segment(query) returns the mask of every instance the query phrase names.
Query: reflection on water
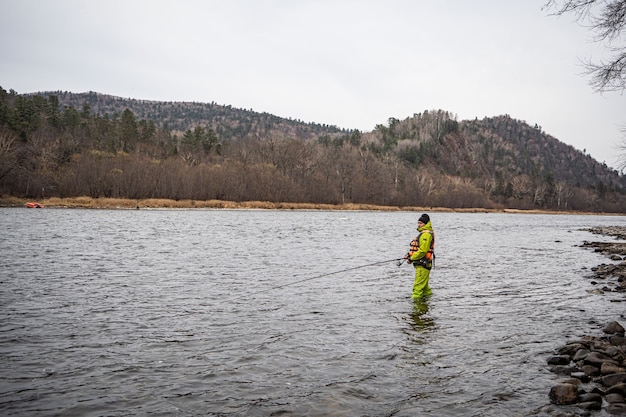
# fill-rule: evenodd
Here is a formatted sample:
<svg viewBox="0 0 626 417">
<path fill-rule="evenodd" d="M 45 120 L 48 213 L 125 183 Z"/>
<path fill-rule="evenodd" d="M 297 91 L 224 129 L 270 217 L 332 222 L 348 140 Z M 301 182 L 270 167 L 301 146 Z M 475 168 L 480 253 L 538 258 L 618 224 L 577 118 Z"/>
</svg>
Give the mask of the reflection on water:
<svg viewBox="0 0 626 417">
<path fill-rule="evenodd" d="M 429 305 L 430 297 L 424 297 L 417 299 L 413 299 L 412 313 L 410 315 L 411 321 L 410 326 L 411 324 L 412 329 L 418 332 L 424 332 L 429 330 L 433 328 L 435 324 L 434 318 L 429 315 Z"/>
</svg>

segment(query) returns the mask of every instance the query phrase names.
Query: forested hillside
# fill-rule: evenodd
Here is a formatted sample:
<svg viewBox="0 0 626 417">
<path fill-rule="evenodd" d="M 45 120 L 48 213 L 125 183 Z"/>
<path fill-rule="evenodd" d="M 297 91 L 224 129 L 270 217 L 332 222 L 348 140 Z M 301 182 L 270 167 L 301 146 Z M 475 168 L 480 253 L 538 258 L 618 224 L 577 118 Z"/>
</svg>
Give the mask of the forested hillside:
<svg viewBox="0 0 626 417">
<path fill-rule="evenodd" d="M 58 97 L 60 106 L 81 109 L 87 108 L 89 112 L 100 115 L 108 115 L 120 114 L 126 109 L 132 111 L 136 118 L 154 121 L 157 127 L 166 128 L 173 134 L 181 134 L 188 130 L 199 126 L 211 128 L 221 140 L 225 141 L 244 137 L 254 137 L 261 138 L 277 135 L 281 136 L 288 135 L 302 139 L 315 139 L 321 135 L 339 133 L 340 129 L 336 127 L 281 118 L 267 113 L 259 113 L 252 110 L 239 109 L 213 103 L 181 102 L 162 102 L 121 98 L 92 92 L 78 94 L 58 91 L 49 93 L 40 93 L 45 97 L 52 95 Z"/>
<path fill-rule="evenodd" d="M 336 204 L 355 203 L 402 206 L 428 206 L 578 210 L 626 212 L 626 178 L 583 153 L 542 132 L 541 128 L 507 116 L 461 121 L 443 110 L 425 111 L 403 120 L 392 118 L 369 133 L 303 122 L 217 104 L 158 102 L 118 98 L 95 93 L 75 94 L 58 92 L 24 95 L 0 89 L 0 194 L 27 198 L 88 196 L 138 199 L 158 198 L 208 200 L 298 202 Z"/>
</svg>

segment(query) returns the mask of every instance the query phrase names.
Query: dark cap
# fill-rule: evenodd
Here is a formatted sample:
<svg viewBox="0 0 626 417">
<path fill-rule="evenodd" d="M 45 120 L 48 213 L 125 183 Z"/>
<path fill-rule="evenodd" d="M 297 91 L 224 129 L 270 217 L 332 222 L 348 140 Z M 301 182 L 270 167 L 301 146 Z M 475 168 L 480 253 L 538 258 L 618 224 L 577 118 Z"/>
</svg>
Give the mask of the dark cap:
<svg viewBox="0 0 626 417">
<path fill-rule="evenodd" d="M 420 215 L 422 216 L 418 219 L 418 222 L 423 222 L 421 223 L 427 224 L 430 220 L 429 215 L 424 213 L 424 214 Z"/>
</svg>

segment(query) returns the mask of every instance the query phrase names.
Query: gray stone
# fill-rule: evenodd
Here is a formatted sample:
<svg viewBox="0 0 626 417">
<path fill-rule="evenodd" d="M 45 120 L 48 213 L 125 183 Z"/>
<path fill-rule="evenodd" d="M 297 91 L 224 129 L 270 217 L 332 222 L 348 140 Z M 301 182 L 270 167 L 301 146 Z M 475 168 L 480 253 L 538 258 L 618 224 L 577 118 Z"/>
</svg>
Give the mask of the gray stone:
<svg viewBox="0 0 626 417">
<path fill-rule="evenodd" d="M 622 403 L 613 403 L 615 404 L 611 404 L 607 407 L 607 411 L 611 414 L 616 415 L 626 415 L 626 404 Z"/>
<path fill-rule="evenodd" d="M 615 393 L 617 393 L 625 397 L 626 397 L 626 383 L 620 383 L 614 385 L 610 387 L 606 390 L 606 394 Z"/>
<path fill-rule="evenodd" d="M 600 370 L 598 367 L 591 365 L 585 365 L 581 367 L 581 370 L 586 374 L 590 376 L 599 376 L 600 374 Z"/>
<path fill-rule="evenodd" d="M 590 353 L 590 351 L 586 349 L 579 349 L 574 355 L 572 359 L 575 361 L 584 360 L 586 356 Z"/>
<path fill-rule="evenodd" d="M 624 359 L 624 353 L 621 348 L 620 348 L 616 346 L 610 346 L 605 349 L 605 353 L 615 360 L 615 361 L 622 362 Z"/>
<path fill-rule="evenodd" d="M 615 393 L 610 393 L 612 394 L 608 394 L 605 396 L 605 400 L 610 404 L 617 403 L 622 403 L 624 402 L 624 398 L 621 394 Z"/>
<path fill-rule="evenodd" d="M 575 342 L 577 343 L 571 343 L 564 346 L 557 350 L 559 355 L 564 355 L 573 356 L 578 350 L 586 348 L 586 346 L 581 343 Z"/>
<path fill-rule="evenodd" d="M 568 356 L 563 355 L 560 355 L 556 356 L 552 356 L 548 358 L 547 363 L 550 365 L 566 365 L 570 363 L 570 357 Z"/>
<path fill-rule="evenodd" d="M 562 380 L 561 383 L 567 384 L 571 384 L 576 386 L 580 386 L 582 382 L 581 381 L 580 379 L 574 378 L 567 378 L 569 379 Z"/>
<path fill-rule="evenodd" d="M 615 365 L 611 363 L 607 362 L 603 363 L 602 362 L 601 368 L 600 370 L 602 375 L 606 375 L 618 373 L 622 373 L 626 372 L 626 369 Z"/>
<path fill-rule="evenodd" d="M 610 343 L 615 346 L 622 346 L 626 345 L 626 337 L 622 336 L 619 336 L 615 335 L 610 337 Z"/>
<path fill-rule="evenodd" d="M 598 411 L 602 409 L 602 403 L 600 402 L 591 401 L 589 402 L 581 402 L 577 404 L 577 407 L 579 407 L 585 410 L 594 411 Z"/>
<path fill-rule="evenodd" d="M 567 384 L 561 383 L 552 387 L 549 394 L 549 397 L 552 403 L 562 405 L 569 404 L 573 404 L 577 402 L 578 398 L 578 388 L 572 384 Z"/>
<path fill-rule="evenodd" d="M 611 334 L 624 334 L 625 330 L 623 326 L 620 325 L 616 320 L 605 325 L 602 330 L 604 333 Z"/>
<path fill-rule="evenodd" d="M 570 375 L 572 371 L 572 367 L 571 367 L 567 365 L 555 365 L 550 368 L 550 371 L 556 374 L 561 375 Z"/>
<path fill-rule="evenodd" d="M 579 396 L 579 401 L 582 402 L 595 402 L 602 403 L 602 397 L 600 394 L 596 393 L 584 393 Z"/>
<path fill-rule="evenodd" d="M 599 378 L 599 381 L 604 385 L 609 387 L 622 383 L 626 383 L 626 373 L 615 373 L 617 374 L 613 374 L 602 376 L 604 377 Z"/>
<path fill-rule="evenodd" d="M 607 355 L 597 351 L 593 351 L 588 354 L 584 360 L 585 364 L 589 364 L 600 367 L 605 362 L 613 363 L 615 366 L 619 364 Z"/>
</svg>

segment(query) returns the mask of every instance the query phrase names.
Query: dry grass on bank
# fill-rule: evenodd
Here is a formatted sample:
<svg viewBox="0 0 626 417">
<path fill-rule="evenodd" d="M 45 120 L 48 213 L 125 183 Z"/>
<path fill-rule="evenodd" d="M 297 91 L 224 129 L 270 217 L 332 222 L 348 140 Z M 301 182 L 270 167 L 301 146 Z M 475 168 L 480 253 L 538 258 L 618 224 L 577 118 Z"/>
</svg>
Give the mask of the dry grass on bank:
<svg viewBox="0 0 626 417">
<path fill-rule="evenodd" d="M 140 199 L 94 198 L 83 196 L 84 197 L 60 198 L 54 197 L 37 201 L 48 208 L 78 208 L 101 209 L 260 209 L 283 210 L 358 210 L 381 211 L 436 211 L 443 212 L 448 211 L 483 212 L 490 211 L 485 209 L 457 209 L 422 207 L 410 207 L 382 206 L 366 204 L 347 204 L 339 205 L 327 204 L 251 201 L 238 202 L 218 200 L 180 200 L 158 199 Z M 23 207 L 28 200 L 2 196 L 0 200 L 0 206 L 9 207 Z"/>
<path fill-rule="evenodd" d="M 37 201 L 48 208 L 73 208 L 96 209 L 255 209 L 278 210 L 338 210 L 387 211 L 440 212 L 486 213 L 490 212 L 511 213 L 542 214 L 606 214 L 604 213 L 589 213 L 565 211 L 503 209 L 468 208 L 456 208 L 413 206 L 381 206 L 366 204 L 344 204 L 340 205 L 326 204 L 255 201 L 238 202 L 218 200 L 180 200 L 158 199 L 140 199 L 94 198 L 83 196 L 82 197 L 62 198 L 54 197 Z M 0 207 L 23 207 L 28 200 L 7 196 L 0 196 Z"/>
</svg>

